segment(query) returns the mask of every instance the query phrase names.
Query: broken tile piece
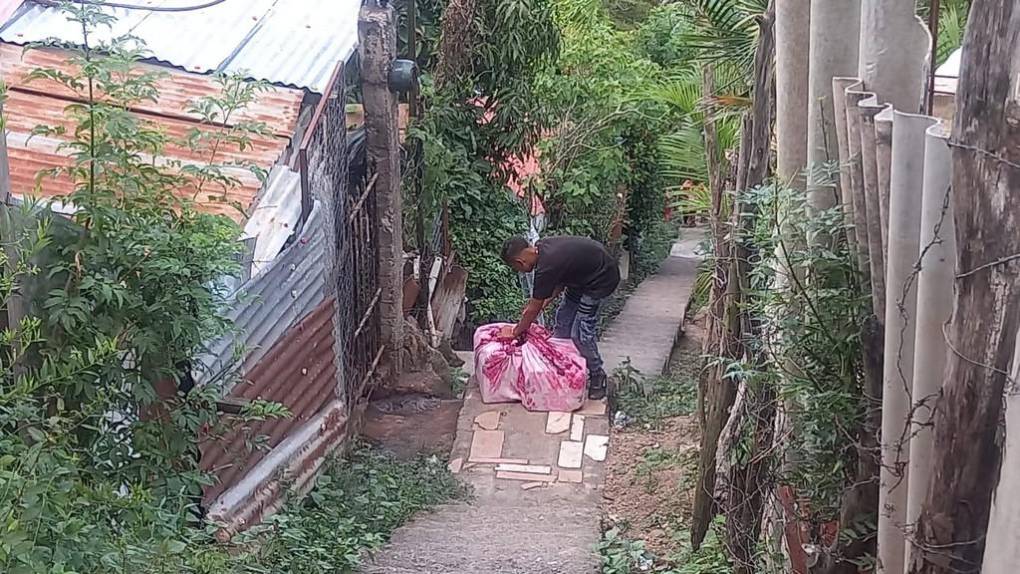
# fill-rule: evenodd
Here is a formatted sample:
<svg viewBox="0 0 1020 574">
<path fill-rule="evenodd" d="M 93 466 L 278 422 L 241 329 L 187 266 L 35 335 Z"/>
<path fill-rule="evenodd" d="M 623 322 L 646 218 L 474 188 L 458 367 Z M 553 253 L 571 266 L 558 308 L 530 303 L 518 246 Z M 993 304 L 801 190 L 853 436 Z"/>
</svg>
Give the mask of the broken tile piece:
<svg viewBox="0 0 1020 574">
<path fill-rule="evenodd" d="M 583 441 L 584 435 L 584 427 L 585 417 L 582 415 L 574 415 L 571 427 L 570 436 L 570 440 L 578 442 Z"/>
<path fill-rule="evenodd" d="M 558 465 L 560 468 L 575 469 L 580 469 L 582 465 L 583 449 L 585 443 L 569 441 L 562 441 L 558 459 Z"/>
<path fill-rule="evenodd" d="M 529 460 L 525 459 L 490 457 L 480 457 L 476 458 L 470 458 L 470 463 L 489 465 L 512 464 L 525 465 L 529 464 Z"/>
<path fill-rule="evenodd" d="M 607 404 L 605 399 L 596 401 L 588 399 L 585 402 L 581 409 L 577 411 L 577 414 L 595 416 L 601 416 L 606 414 L 607 410 Z"/>
<path fill-rule="evenodd" d="M 514 472 L 529 473 L 543 475 L 551 474 L 552 470 L 550 466 L 539 465 L 515 464 L 499 464 L 496 469 L 498 471 Z"/>
<path fill-rule="evenodd" d="M 449 461 L 448 466 L 451 473 L 456 474 L 462 471 L 463 465 L 463 458 L 458 457 L 453 459 Z"/>
<path fill-rule="evenodd" d="M 553 482 L 557 479 L 555 474 L 551 474 L 547 476 L 538 475 L 527 473 L 503 472 L 496 472 L 496 479 L 523 481 L 528 482 Z"/>
<path fill-rule="evenodd" d="M 571 423 L 571 413 L 561 412 L 549 412 L 548 414 L 545 433 L 550 434 L 559 434 L 569 430 Z"/>
<path fill-rule="evenodd" d="M 480 458 L 499 458 L 502 453 L 504 438 L 504 431 L 475 430 L 473 434 L 472 441 L 470 449 L 469 460 L 476 461 Z"/>
<path fill-rule="evenodd" d="M 481 428 L 485 430 L 492 431 L 496 430 L 499 425 L 502 413 L 499 411 L 490 411 L 477 415 L 474 422 Z"/>
<path fill-rule="evenodd" d="M 531 482 L 529 483 L 525 483 L 521 485 L 522 490 L 531 490 L 537 488 L 542 487 L 547 484 L 543 482 Z"/>
<path fill-rule="evenodd" d="M 559 475 L 558 482 L 569 483 L 583 483 L 583 470 L 560 470 Z"/>
<path fill-rule="evenodd" d="M 585 443 L 584 450 L 584 454 L 596 462 L 601 462 L 605 461 L 608 453 L 609 437 L 602 435 L 589 435 Z"/>
</svg>

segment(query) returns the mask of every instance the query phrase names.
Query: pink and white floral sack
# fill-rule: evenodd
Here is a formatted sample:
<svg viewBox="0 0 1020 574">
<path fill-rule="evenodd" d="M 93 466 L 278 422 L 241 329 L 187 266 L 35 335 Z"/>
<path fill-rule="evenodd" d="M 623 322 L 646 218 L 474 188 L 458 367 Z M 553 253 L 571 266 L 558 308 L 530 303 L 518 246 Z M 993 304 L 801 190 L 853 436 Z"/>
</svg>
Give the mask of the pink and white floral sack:
<svg viewBox="0 0 1020 574">
<path fill-rule="evenodd" d="M 523 342 L 502 339 L 498 334 L 507 324 L 490 324 L 477 329 L 474 336 L 475 376 L 480 388 L 482 401 L 486 403 L 520 402 L 529 411 L 547 411 L 569 412 L 579 409 L 584 404 L 587 376 L 586 361 L 579 353 L 571 340 L 553 339 L 545 328 L 536 325 L 530 328 Z"/>
</svg>

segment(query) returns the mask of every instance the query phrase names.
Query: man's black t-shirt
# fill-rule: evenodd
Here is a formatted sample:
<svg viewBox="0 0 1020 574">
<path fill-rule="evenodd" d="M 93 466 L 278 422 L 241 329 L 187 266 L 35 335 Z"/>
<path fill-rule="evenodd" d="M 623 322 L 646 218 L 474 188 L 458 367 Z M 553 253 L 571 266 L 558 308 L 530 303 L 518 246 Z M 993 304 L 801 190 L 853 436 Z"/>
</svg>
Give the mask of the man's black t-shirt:
<svg viewBox="0 0 1020 574">
<path fill-rule="evenodd" d="M 537 243 L 538 259 L 535 269 L 532 297 L 536 299 L 546 299 L 551 298 L 557 288 L 563 287 L 597 299 L 605 298 L 615 291 L 620 280 L 618 263 L 600 242 L 580 237 L 565 236 L 543 239 Z"/>
</svg>

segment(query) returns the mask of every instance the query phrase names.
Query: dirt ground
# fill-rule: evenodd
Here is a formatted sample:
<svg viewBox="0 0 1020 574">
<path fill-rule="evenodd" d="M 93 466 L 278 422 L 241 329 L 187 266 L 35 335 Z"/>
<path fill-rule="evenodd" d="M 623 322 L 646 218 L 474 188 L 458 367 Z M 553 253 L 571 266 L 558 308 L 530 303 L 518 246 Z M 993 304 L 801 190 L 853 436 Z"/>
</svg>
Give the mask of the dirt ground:
<svg viewBox="0 0 1020 574">
<path fill-rule="evenodd" d="M 435 454 L 443 458 L 449 455 L 456 434 L 457 420 L 463 402 L 460 398 L 443 400 L 421 396 L 401 396 L 372 402 L 365 414 L 362 437 L 370 443 L 390 451 L 402 458 L 413 458 L 422 454 Z"/>
<path fill-rule="evenodd" d="M 608 527 L 620 527 L 627 539 L 644 541 L 647 550 L 661 558 L 667 558 L 677 552 L 689 526 L 694 493 L 700 435 L 696 415 L 666 418 L 653 425 L 636 423 L 621 430 L 614 427 L 603 495 L 603 513 Z M 702 331 L 700 321 L 685 324 L 685 332 L 673 354 L 671 371 L 693 373 L 700 368 L 700 350 Z"/>
</svg>

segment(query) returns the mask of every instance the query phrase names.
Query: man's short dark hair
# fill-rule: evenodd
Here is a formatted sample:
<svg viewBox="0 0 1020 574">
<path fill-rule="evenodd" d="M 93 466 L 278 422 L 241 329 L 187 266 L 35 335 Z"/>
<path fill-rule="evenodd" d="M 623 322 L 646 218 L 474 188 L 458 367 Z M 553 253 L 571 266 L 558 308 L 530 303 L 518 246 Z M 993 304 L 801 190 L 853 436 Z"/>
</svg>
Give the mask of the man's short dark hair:
<svg viewBox="0 0 1020 574">
<path fill-rule="evenodd" d="M 521 252 L 530 247 L 530 242 L 523 236 L 514 236 L 504 242 L 501 254 L 503 261 L 508 263 L 518 256 Z"/>
</svg>

